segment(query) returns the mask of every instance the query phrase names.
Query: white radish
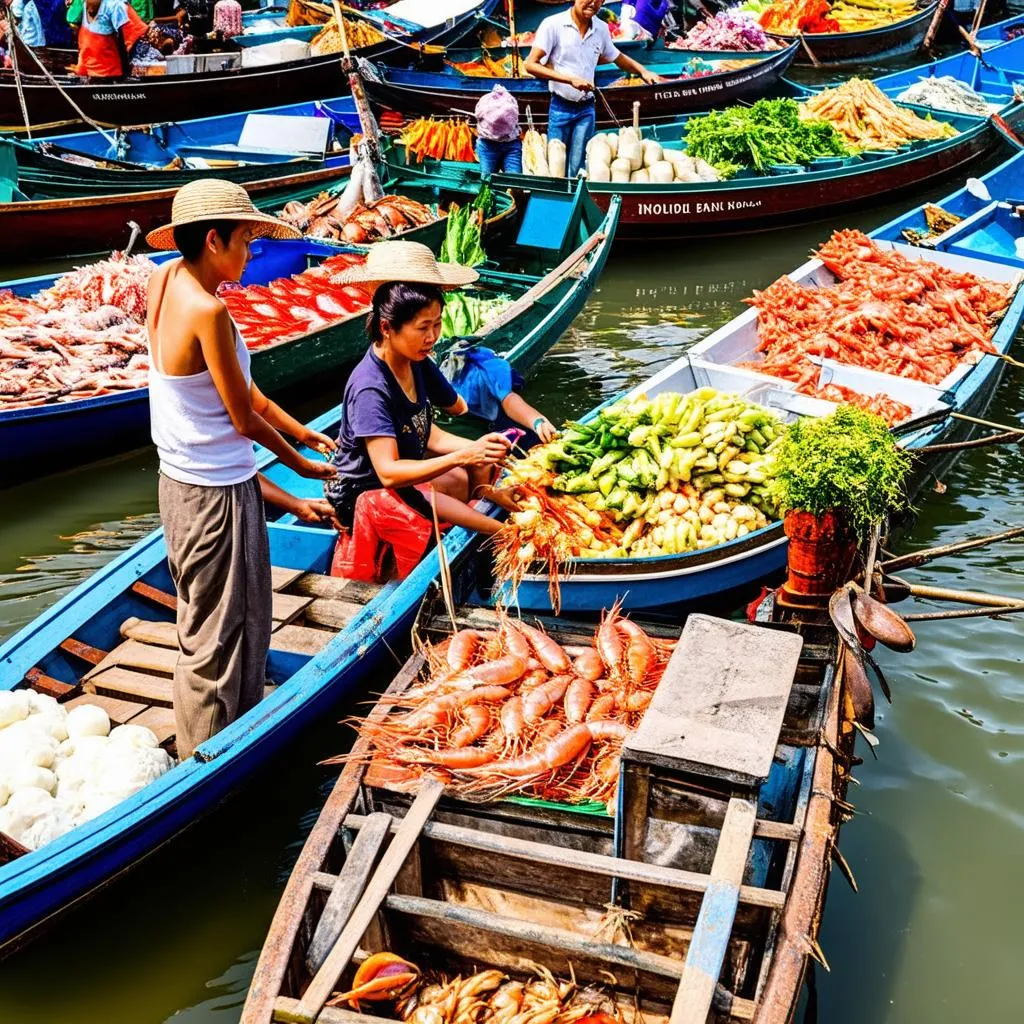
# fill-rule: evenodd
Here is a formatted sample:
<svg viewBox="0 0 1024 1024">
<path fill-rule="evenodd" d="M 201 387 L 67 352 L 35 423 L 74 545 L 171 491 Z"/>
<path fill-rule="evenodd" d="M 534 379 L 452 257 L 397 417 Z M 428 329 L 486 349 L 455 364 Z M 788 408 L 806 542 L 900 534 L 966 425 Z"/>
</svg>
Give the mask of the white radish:
<svg viewBox="0 0 1024 1024">
<path fill-rule="evenodd" d="M 610 166 L 611 182 L 629 182 L 631 171 L 630 160 L 620 157 L 612 161 Z"/>
<path fill-rule="evenodd" d="M 643 165 L 643 150 L 639 142 L 628 141 L 620 144 L 618 159 L 628 161 L 630 172 L 634 172 L 640 169 Z"/>
<path fill-rule="evenodd" d="M 663 159 L 663 154 L 662 146 L 654 140 L 644 140 L 641 145 L 643 156 L 643 166 L 649 169 L 656 163 Z"/>
</svg>

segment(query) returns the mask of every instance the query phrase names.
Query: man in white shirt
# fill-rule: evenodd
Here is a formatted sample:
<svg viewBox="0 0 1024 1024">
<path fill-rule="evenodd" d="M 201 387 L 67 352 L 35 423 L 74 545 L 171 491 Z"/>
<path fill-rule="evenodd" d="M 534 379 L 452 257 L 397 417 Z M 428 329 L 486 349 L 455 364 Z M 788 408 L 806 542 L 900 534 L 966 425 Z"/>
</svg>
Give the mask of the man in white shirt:
<svg viewBox="0 0 1024 1024">
<path fill-rule="evenodd" d="M 597 16 L 604 0 L 575 0 L 570 10 L 544 18 L 537 30 L 533 46 L 525 64 L 526 71 L 535 78 L 548 80 L 551 94 L 548 123 L 548 136 L 564 142 L 567 152 L 567 174 L 571 179 L 584 166 L 586 146 L 595 131 L 596 120 L 594 103 L 595 71 L 599 63 L 613 63 L 622 70 L 640 77 L 648 84 L 660 82 L 661 78 L 618 50 L 613 44 L 607 24 Z"/>
</svg>

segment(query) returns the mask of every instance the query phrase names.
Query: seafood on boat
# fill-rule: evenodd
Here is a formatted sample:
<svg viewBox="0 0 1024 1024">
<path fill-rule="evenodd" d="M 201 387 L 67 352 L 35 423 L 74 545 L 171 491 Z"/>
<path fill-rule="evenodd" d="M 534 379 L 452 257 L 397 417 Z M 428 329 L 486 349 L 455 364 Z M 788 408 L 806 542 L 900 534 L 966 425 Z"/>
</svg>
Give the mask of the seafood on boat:
<svg viewBox="0 0 1024 1024">
<path fill-rule="evenodd" d="M 296 200 L 289 201 L 276 215 L 310 237 L 336 240 L 356 245 L 399 236 L 410 229 L 432 223 L 442 217 L 423 204 L 401 195 L 386 195 L 367 205 L 360 204 L 346 216 L 341 213 L 343 191 L 333 192 L 325 191 L 306 203 Z"/>
<path fill-rule="evenodd" d="M 734 394 L 703 388 L 685 395 L 665 391 L 650 400 L 642 396 L 623 399 L 603 409 L 588 423 L 569 423 L 556 440 L 533 448 L 527 457 L 510 466 L 499 490 L 520 507 L 508 516 L 494 539 L 496 579 L 514 592 L 524 575 L 540 564 L 549 576 L 549 595 L 556 612 L 559 607 L 559 580 L 577 559 L 633 558 L 675 554 L 707 548 L 745 536 L 776 517 L 767 485 L 774 473 L 774 449 L 785 428 L 773 412 Z"/>
<path fill-rule="evenodd" d="M 815 391 L 816 397 L 843 405 L 850 405 L 879 416 L 891 427 L 907 419 L 913 413 L 911 407 L 882 393 L 867 395 L 842 385 L 833 382 L 825 385 Z"/>
<path fill-rule="evenodd" d="M 596 988 L 579 986 L 573 978 L 559 980 L 543 965 L 524 962 L 520 972 L 515 978 L 495 968 L 455 978 L 437 971 L 421 971 L 419 967 L 390 952 L 372 954 L 358 967 L 351 990 L 335 993 L 325 1005 L 333 1007 L 350 1006 L 358 1008 L 360 1002 L 394 1003 L 394 1019 L 414 1024 L 572 1024 L 585 1021 L 595 1024 L 615 1024 L 620 1018 L 613 997 Z M 532 969 L 532 977 L 522 972 Z"/>
<path fill-rule="evenodd" d="M 816 395 L 820 369 L 815 358 L 825 358 L 935 385 L 964 363 L 995 351 L 990 339 L 1013 294 L 1014 287 L 881 248 L 859 230 L 836 231 L 816 254 L 838 281 L 826 287 L 799 286 L 786 275 L 746 301 L 758 310 L 757 328 L 760 359 L 741 364 L 749 369 L 796 382 L 799 391 Z"/>
<path fill-rule="evenodd" d="M 904 103 L 910 103 L 935 109 L 987 117 L 991 112 L 988 101 L 968 85 L 951 75 L 921 78 L 897 96 L 897 101 Z"/>
<path fill-rule="evenodd" d="M 322 329 L 366 311 L 370 304 L 370 295 L 364 288 L 340 283 L 338 279 L 343 271 L 363 261 L 365 257 L 350 253 L 342 253 L 326 259 L 319 265 L 292 276 L 279 278 L 266 285 L 223 287 L 219 294 L 248 347 L 254 349 Z"/>
<path fill-rule="evenodd" d="M 28 298 L 0 290 L 0 410 L 6 411 L 58 401 L 69 401 L 145 386 L 149 367 L 145 321 L 147 280 L 156 266 L 147 257 L 114 253 L 111 257 L 61 275 L 52 286 Z"/>
<path fill-rule="evenodd" d="M 466 798 L 493 799 L 512 794 L 567 803 L 603 803 L 613 815 L 620 751 L 626 736 L 643 718 L 675 644 L 653 637 L 620 613 L 617 606 L 605 615 L 590 644 L 566 648 L 539 628 L 500 612 L 497 630 L 463 629 L 424 651 L 426 665 L 423 683 L 393 698 L 401 711 L 380 719 L 372 716 L 355 721 L 359 734 L 372 740 L 373 767 L 400 786 L 415 785 L 424 774 L 442 778 L 451 792 Z M 342 755 L 327 763 L 346 762 L 353 755 Z"/>
<path fill-rule="evenodd" d="M 920 140 L 933 141 L 956 136 L 958 132 L 951 124 L 940 119 L 920 117 L 908 108 L 899 106 L 890 99 L 871 81 L 859 78 L 853 78 L 836 87 L 823 90 L 801 103 L 801 117 L 810 120 L 826 120 L 832 123 L 853 150 L 897 149 L 905 144 Z"/>
</svg>

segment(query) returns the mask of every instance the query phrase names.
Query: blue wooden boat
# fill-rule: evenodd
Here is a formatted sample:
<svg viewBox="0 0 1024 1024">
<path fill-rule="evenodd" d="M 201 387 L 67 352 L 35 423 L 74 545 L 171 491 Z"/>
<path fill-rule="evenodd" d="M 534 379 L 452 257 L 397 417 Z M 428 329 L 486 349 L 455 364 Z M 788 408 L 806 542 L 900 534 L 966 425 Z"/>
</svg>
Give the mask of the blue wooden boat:
<svg viewBox="0 0 1024 1024">
<path fill-rule="evenodd" d="M 560 578 L 561 606 L 564 613 L 596 612 L 621 598 L 626 608 L 656 608 L 712 598 L 753 584 L 781 570 L 786 560 L 786 539 L 778 522 L 733 541 L 692 553 L 647 558 L 575 560 Z M 977 416 L 983 414 L 995 390 L 1004 365 L 1002 359 L 985 356 L 975 364 L 963 364 L 937 387 L 826 361 L 831 381 L 864 393 L 884 393 L 911 406 L 912 418 L 897 428 L 903 444 L 910 452 L 940 441 L 959 440 L 971 430 L 948 416 L 949 411 Z M 755 359 L 757 310 L 749 309 L 690 349 L 688 353 L 629 393 L 651 397 L 662 391 L 684 392 L 704 386 L 745 393 L 791 418 L 795 415 L 819 415 L 834 408 L 833 404 L 799 395 L 778 380 L 737 367 L 737 363 Z M 962 189 L 948 200 L 950 210 L 972 211 L 957 227 L 929 243 L 932 248 L 914 248 L 902 240 L 902 229 L 925 224 L 921 207 L 873 232 L 872 238 L 907 255 L 970 271 L 985 278 L 1020 284 L 1024 261 L 1016 247 L 1016 239 L 1024 235 L 1024 227 L 1006 204 L 979 201 Z M 1024 163 L 1018 155 L 980 180 L 992 183 L 993 195 L 1024 199 Z M 1018 288 L 992 339 L 997 352 L 1008 353 L 1024 314 L 1024 289 Z M 524 610 L 549 610 L 547 573 L 526 575 L 514 598 Z M 821 284 L 834 279 L 818 260 L 812 260 L 788 275 L 799 283 Z M 938 467 L 931 459 L 915 478 L 914 487 L 920 487 Z"/>
<path fill-rule="evenodd" d="M 307 727 L 388 667 L 392 651 L 404 648 L 422 597 L 437 580 L 438 559 L 432 554 L 406 580 L 377 587 L 327 577 L 336 535 L 330 530 L 296 524 L 289 515 L 269 522 L 271 558 L 278 593 L 312 599 L 299 617 L 274 632 L 267 676 L 275 687 L 256 708 L 196 750 L 195 755 L 115 807 L 38 850 L 25 853 L 0 837 L 0 881 L 0 955 L 29 939 L 43 925 L 125 871 L 212 808 Z M 115 721 L 149 725 L 168 746 L 174 735 L 167 699 L 169 675 L 154 672 L 132 691 L 93 672 L 86 691 L 80 677 L 127 637 L 148 646 L 176 646 L 168 627 L 174 617 L 168 598 L 173 595 L 162 532 L 156 531 L 96 574 L 0 646 L 0 690 L 31 686 L 65 701 L 103 704 Z M 586 240 L 553 279 L 532 294 L 544 314 L 538 323 L 511 336 L 504 354 L 520 372 L 527 373 L 575 318 L 603 268 L 614 230 L 614 213 L 596 241 Z M 466 569 L 476 538 L 457 528 L 443 542 L 463 598 L 474 575 Z M 258 466 L 273 482 L 302 497 L 320 495 L 320 483 L 300 478 L 261 449 Z M 332 435 L 339 429 L 340 406 L 313 420 L 311 428 Z M 545 216 L 552 219 L 555 208 L 545 203 Z M 147 664 L 161 652 L 150 649 Z"/>
<path fill-rule="evenodd" d="M 256 101 L 264 106 L 276 106 L 336 95 L 346 84 L 337 53 L 267 66 L 240 67 L 177 75 L 153 75 L 98 85 L 68 75 L 64 68 L 75 60 L 74 51 L 59 51 L 55 54 L 40 53 L 40 59 L 58 65 L 54 75 L 61 88 L 57 89 L 26 54 L 20 64 L 20 83 L 15 83 L 12 72 L 0 69 L 0 130 L 21 132 L 25 127 L 22 101 L 30 124 L 38 132 L 52 130 L 66 124 L 80 122 L 79 109 L 89 118 L 107 126 L 126 126 L 174 121 L 184 111 L 203 111 L 210 115 L 249 110 Z M 416 44 L 447 45 L 471 30 L 480 18 L 493 12 L 501 0 L 474 0 L 456 17 L 411 31 L 406 35 L 389 34 L 383 41 L 358 51 L 362 56 L 380 58 Z"/>
<path fill-rule="evenodd" d="M 1024 25 L 1024 14 L 1019 14 L 981 27 L 975 35 L 975 43 L 981 48 L 985 50 L 1016 37 L 1013 30 L 1018 29 Z"/>
<path fill-rule="evenodd" d="M 657 123 L 683 114 L 759 98 L 775 89 L 797 52 L 798 42 L 782 50 L 767 54 L 744 55 L 742 64 L 711 60 L 712 72 L 686 78 L 688 62 L 685 58 L 660 66 L 657 71 L 668 80 L 658 84 L 615 87 L 611 84 L 624 77 L 618 69 L 597 72 L 595 80 L 607 104 L 597 103 L 597 124 L 607 127 L 632 120 L 634 103 L 639 102 L 642 123 Z M 521 112 L 529 108 L 536 124 L 546 124 L 549 96 L 548 83 L 530 78 L 494 78 L 463 75 L 451 68 L 435 71 L 391 67 L 363 62 L 363 76 L 367 95 L 376 105 L 411 115 L 450 117 L 471 114 L 479 97 L 499 83 L 517 98 Z"/>
<path fill-rule="evenodd" d="M 92 130 L 69 132 L 31 140 L 10 139 L 18 162 L 19 187 L 31 199 L 91 196 L 178 187 L 192 178 L 216 176 L 243 183 L 277 177 L 289 177 L 318 170 L 348 166 L 348 140 L 358 120 L 350 95 L 262 109 L 118 130 L 112 145 L 110 138 Z M 278 122 L 276 141 L 258 129 L 259 119 L 266 118 L 315 118 L 329 125 L 324 140 L 288 134 L 288 122 Z"/>
<path fill-rule="evenodd" d="M 539 287 L 545 294 L 504 327 L 492 342 L 511 349 L 518 337 L 535 339 L 540 331 L 552 345 L 581 307 L 596 282 L 607 259 L 618 222 L 618 205 L 603 214 L 582 190 L 576 197 L 552 196 L 537 189 L 536 201 L 528 200 L 523 225 L 525 243 L 514 245 L 481 275 L 484 287 L 518 296 Z M 148 441 L 148 389 L 138 388 L 76 400 L 0 411 L 0 477 L 6 484 L 18 477 L 47 473 Z M 258 384 L 268 392 L 282 391 L 319 374 L 339 372 L 342 366 L 357 361 L 365 347 L 361 317 L 357 315 L 326 328 L 253 351 L 253 373 Z M 353 248 L 308 239 L 296 242 L 262 240 L 253 246 L 253 256 L 242 279 L 244 284 L 265 283 L 299 272 L 311 263 Z M 582 264 L 586 271 L 578 278 L 565 280 L 558 271 L 559 264 L 592 239 L 592 246 Z M 52 284 L 53 275 L 11 281 L 4 286 L 19 295 L 30 295 Z M 475 195 L 475 191 L 437 189 L 436 198 Z M 551 213 L 551 224 L 537 224 L 541 208 Z M 498 218 L 508 219 L 509 205 L 503 202 Z M 158 262 L 172 258 L 174 254 L 160 254 L 153 258 Z"/>
</svg>

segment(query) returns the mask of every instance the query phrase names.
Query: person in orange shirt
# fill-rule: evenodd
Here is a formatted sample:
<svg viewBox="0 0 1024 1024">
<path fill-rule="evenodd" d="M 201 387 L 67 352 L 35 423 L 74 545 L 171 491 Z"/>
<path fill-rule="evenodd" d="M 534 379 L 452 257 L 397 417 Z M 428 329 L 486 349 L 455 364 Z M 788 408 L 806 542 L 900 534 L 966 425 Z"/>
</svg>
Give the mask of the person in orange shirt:
<svg viewBox="0 0 1024 1024">
<path fill-rule="evenodd" d="M 148 26 L 125 0 L 85 0 L 78 32 L 79 61 L 75 68 L 76 73 L 91 80 L 114 80 L 126 77 L 130 71 L 129 54 L 136 42 L 148 32 Z"/>
</svg>

